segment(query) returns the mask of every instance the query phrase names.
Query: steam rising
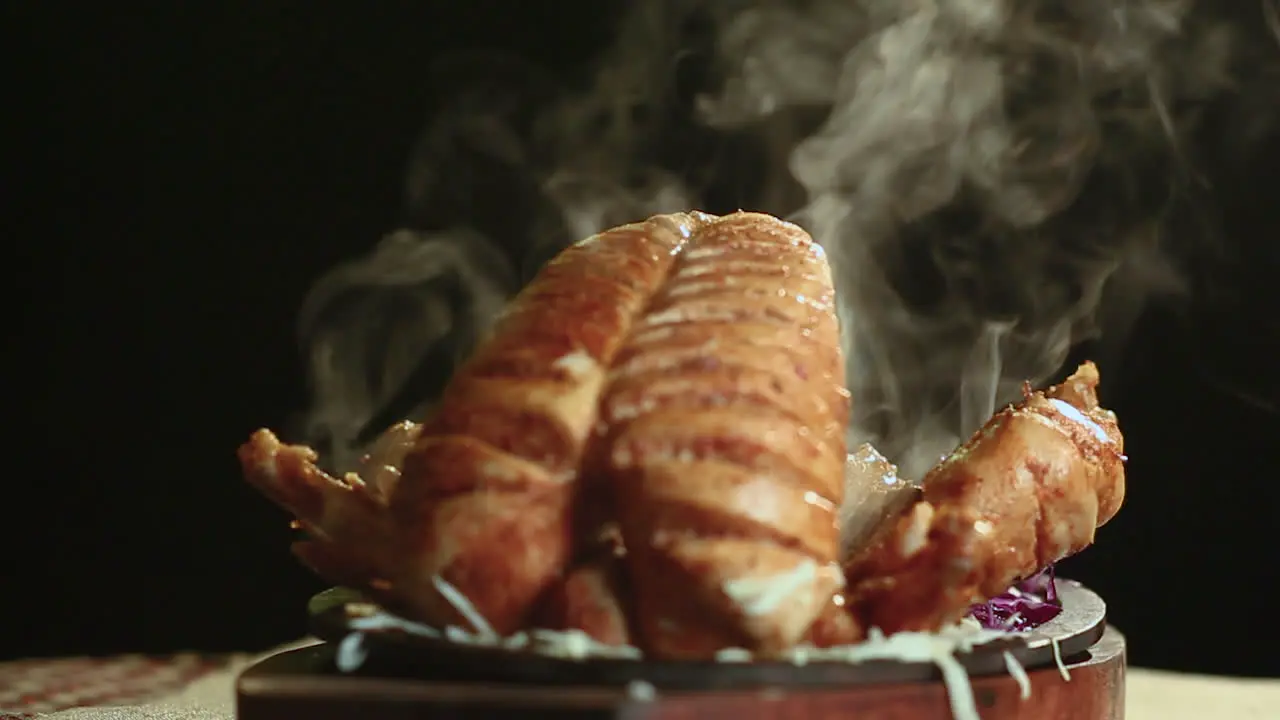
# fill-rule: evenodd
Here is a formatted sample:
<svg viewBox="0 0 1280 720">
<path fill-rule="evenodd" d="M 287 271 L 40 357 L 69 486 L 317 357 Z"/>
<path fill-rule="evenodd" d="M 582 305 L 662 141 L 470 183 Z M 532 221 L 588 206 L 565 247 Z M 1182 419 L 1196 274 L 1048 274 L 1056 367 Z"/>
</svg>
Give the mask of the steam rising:
<svg viewBox="0 0 1280 720">
<path fill-rule="evenodd" d="M 636 3 L 620 21 L 618 36 L 578 92 L 553 85 L 523 66 L 476 74 L 426 131 L 410 171 L 409 219 L 424 231 L 402 230 L 365 258 L 321 278 L 308 299 L 301 326 L 311 361 L 314 399 L 308 432 L 338 467 L 350 465 L 360 440 L 401 416 L 421 411 L 503 302 L 548 258 L 571 241 L 623 222 L 694 207 L 718 213 L 744 207 L 788 217 L 802 225 L 827 249 L 835 270 L 855 411 L 852 442 L 871 441 L 910 476 L 918 476 L 1018 392 L 1023 380 L 1041 383 L 1058 371 L 1071 347 L 1104 331 L 1117 340 L 1151 291 L 1177 291 L 1178 279 L 1163 245 L 1165 213 L 1196 181 L 1188 148 L 1202 106 L 1229 89 L 1235 39 L 1227 26 L 1197 15 L 1188 0 L 814 0 L 802 2 L 669 0 Z"/>
<path fill-rule="evenodd" d="M 355 459 L 351 450 L 369 438 L 365 427 L 373 421 L 379 431 L 402 418 L 380 414 L 387 400 L 414 376 L 425 357 L 445 366 L 459 358 L 502 307 L 503 298 L 515 281 L 504 257 L 481 236 L 466 229 L 435 235 L 402 230 L 387 236 L 370 257 L 339 266 L 320 278 L 304 302 L 299 323 L 301 342 L 309 349 L 311 378 L 318 398 L 308 420 L 307 433 L 348 467 Z"/>
</svg>

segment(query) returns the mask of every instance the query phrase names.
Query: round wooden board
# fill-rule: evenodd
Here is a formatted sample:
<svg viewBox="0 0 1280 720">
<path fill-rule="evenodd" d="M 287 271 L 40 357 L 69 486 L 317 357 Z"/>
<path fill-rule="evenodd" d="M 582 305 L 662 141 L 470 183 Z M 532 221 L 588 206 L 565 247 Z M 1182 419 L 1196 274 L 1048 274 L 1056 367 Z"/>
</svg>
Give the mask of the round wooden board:
<svg viewBox="0 0 1280 720">
<path fill-rule="evenodd" d="M 572 686 L 618 687 L 642 681 L 662 690 L 709 690 L 772 687 L 836 687 L 939 681 L 939 669 L 930 662 L 873 661 L 855 664 L 839 662 L 810 662 L 804 665 L 775 661 L 735 662 L 672 662 L 603 658 L 576 660 L 506 649 L 469 645 L 392 630 L 365 631 L 361 640 L 369 655 L 357 673 L 377 676 L 489 683 Z M 1099 640 L 1105 630 L 1106 606 L 1100 597 L 1074 580 L 1057 580 L 1064 610 L 1054 620 L 1019 636 L 987 643 L 956 655 L 971 677 L 1007 674 L 1006 651 L 1028 670 L 1056 666 L 1055 652 L 1064 659 L 1080 654 Z M 312 633 L 336 645 L 354 631 L 349 622 L 367 611 L 368 603 L 351 603 L 351 591 L 317 595 L 310 605 Z"/>
<path fill-rule="evenodd" d="M 492 683 L 460 683 L 333 673 L 331 646 L 322 645 L 281 653 L 260 662 L 243 672 L 237 682 L 237 717 L 243 720 L 264 720 L 282 717 L 307 717 L 313 720 L 381 720 L 429 717 L 472 718 L 626 718 L 630 720 L 753 720 L 875 718 L 882 720 L 951 720 L 953 716 L 945 685 L 941 681 L 855 685 L 823 688 L 775 687 L 710 691 L 662 691 L 641 697 L 625 688 L 613 687 L 515 685 Z M 1028 671 L 1031 695 L 1024 701 L 1018 681 L 1008 675 L 993 675 L 970 680 L 975 705 L 982 720 L 1118 720 L 1124 716 L 1125 638 L 1109 626 L 1099 640 L 1065 664 L 1068 681 L 1056 666 Z"/>
</svg>

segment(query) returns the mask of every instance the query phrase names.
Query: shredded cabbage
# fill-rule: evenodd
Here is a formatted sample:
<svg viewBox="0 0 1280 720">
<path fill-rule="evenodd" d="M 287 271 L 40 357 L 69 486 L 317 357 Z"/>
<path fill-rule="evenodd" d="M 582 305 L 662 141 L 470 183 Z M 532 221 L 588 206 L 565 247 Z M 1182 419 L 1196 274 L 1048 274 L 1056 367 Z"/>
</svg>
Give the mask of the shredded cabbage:
<svg viewBox="0 0 1280 720">
<path fill-rule="evenodd" d="M 1054 568 L 1051 564 L 1043 570 L 1017 583 L 1005 593 L 986 602 L 970 607 L 970 615 L 986 629 L 1013 631 L 1023 631 L 1035 628 L 1055 618 L 1063 609 L 1055 584 Z"/>
</svg>

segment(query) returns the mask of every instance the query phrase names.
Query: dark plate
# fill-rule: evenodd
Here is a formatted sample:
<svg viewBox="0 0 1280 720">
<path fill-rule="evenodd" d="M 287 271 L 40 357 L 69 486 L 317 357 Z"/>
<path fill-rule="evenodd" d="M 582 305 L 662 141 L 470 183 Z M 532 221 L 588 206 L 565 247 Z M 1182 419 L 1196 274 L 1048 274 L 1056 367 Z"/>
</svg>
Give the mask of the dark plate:
<svg viewBox="0 0 1280 720">
<path fill-rule="evenodd" d="M 409 634 L 399 630 L 354 630 L 349 622 L 367 612 L 368 607 L 348 590 L 334 589 L 315 595 L 309 606 L 311 631 L 318 637 L 336 645 L 355 632 L 361 633 L 367 658 L 355 673 L 392 677 L 523 684 L 619 686 L 638 681 L 668 690 L 767 687 L 807 687 L 859 684 L 932 682 L 942 677 L 935 663 L 879 660 L 856 663 L 814 660 L 802 665 L 784 661 L 722 662 L 704 661 L 657 661 L 607 658 L 569 659 L 525 651 L 460 644 L 444 639 Z M 1019 636 L 994 640 L 954 656 L 971 676 L 1007 673 L 1004 651 L 1008 651 L 1027 670 L 1055 664 L 1055 640 L 1058 654 L 1066 662 L 1086 653 L 1105 632 L 1106 606 L 1100 597 L 1074 580 L 1057 579 L 1064 610 L 1052 621 Z"/>
</svg>

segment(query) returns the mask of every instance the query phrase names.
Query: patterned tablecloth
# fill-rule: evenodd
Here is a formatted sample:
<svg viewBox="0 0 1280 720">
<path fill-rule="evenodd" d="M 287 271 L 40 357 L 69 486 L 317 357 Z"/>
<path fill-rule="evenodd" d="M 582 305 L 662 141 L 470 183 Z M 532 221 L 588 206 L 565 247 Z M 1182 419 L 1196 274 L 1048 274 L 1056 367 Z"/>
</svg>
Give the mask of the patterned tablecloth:
<svg viewBox="0 0 1280 720">
<path fill-rule="evenodd" d="M 188 653 L 165 657 L 127 656 L 104 658 L 70 658 L 25 660 L 0 664 L 0 719 L 29 718 L 72 708 L 139 705 L 179 693 L 202 678 L 225 673 L 231 666 L 240 664 L 231 656 L 210 656 Z"/>
<path fill-rule="evenodd" d="M 0 664 L 0 720 L 35 718 L 59 720 L 234 720 L 234 680 L 239 671 L 258 658 L 250 655 L 210 657 L 190 653 L 164 658 L 133 656 L 97 659 L 87 658 L 20 661 Z M 1245 720 L 1280 719 L 1280 680 L 1246 679 L 1204 676 L 1131 668 L 1127 675 L 1126 720 L 1200 720 L 1217 717 Z M 304 640 L 270 652 L 311 644 L 315 640 Z"/>
</svg>

